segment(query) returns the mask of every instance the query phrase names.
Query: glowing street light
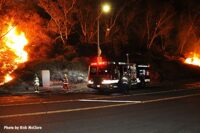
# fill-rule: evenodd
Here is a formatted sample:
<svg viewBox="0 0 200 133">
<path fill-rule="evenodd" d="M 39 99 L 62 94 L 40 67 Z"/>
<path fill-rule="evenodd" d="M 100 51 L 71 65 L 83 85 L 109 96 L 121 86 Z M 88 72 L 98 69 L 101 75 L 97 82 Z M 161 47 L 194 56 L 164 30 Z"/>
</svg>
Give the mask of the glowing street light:
<svg viewBox="0 0 200 133">
<path fill-rule="evenodd" d="M 104 3 L 103 5 L 102 3 L 101 10 L 99 16 L 97 20 L 97 52 L 98 50 L 97 55 L 98 55 L 97 60 L 99 61 L 101 57 L 100 58 L 101 52 L 99 40 L 99 31 L 100 33 L 99 28 L 99 23 L 100 15 L 103 13 L 109 13 L 111 9 L 111 7 L 108 3 Z"/>
<path fill-rule="evenodd" d="M 111 7 L 110 6 L 108 3 L 106 3 L 102 5 L 102 10 L 105 14 L 106 13 L 110 12 Z"/>
</svg>

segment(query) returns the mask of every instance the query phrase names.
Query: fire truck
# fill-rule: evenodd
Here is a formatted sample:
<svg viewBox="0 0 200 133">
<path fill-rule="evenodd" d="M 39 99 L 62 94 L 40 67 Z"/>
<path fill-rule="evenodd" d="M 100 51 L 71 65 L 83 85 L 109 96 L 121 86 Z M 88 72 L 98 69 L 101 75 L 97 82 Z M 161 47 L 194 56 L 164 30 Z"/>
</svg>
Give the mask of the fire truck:
<svg viewBox="0 0 200 133">
<path fill-rule="evenodd" d="M 120 90 L 126 92 L 128 92 L 129 89 L 135 86 L 138 87 L 144 87 L 150 84 L 150 75 L 149 71 L 150 65 L 148 64 L 141 64 L 122 62 L 106 62 L 102 61 L 100 62 L 96 62 L 92 63 L 89 65 L 88 74 L 88 87 L 91 88 L 101 91 L 110 90 Z"/>
</svg>

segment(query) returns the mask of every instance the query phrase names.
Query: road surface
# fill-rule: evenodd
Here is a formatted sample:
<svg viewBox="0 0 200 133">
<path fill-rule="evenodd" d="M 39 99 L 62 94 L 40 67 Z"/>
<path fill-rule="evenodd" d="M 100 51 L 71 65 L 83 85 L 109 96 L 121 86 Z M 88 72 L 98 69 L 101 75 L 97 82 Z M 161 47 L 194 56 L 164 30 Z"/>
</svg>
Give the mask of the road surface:
<svg viewBox="0 0 200 133">
<path fill-rule="evenodd" d="M 124 95 L 119 93 L 115 93 L 110 95 L 100 95 L 92 93 L 88 93 L 46 94 L 37 94 L 13 96 L 0 96 L 0 133 L 21 132 L 62 133 L 148 133 L 200 133 L 200 87 L 189 86 L 184 88 L 179 87 L 160 89 L 162 88 L 156 88 L 137 90 L 131 91 L 129 95 Z"/>
</svg>

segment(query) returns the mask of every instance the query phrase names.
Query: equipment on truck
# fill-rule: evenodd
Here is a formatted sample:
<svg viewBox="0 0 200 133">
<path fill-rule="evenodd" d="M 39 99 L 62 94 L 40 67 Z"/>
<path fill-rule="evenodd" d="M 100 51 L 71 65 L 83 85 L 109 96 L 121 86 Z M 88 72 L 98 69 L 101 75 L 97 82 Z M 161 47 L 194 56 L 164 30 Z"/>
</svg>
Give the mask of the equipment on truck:
<svg viewBox="0 0 200 133">
<path fill-rule="evenodd" d="M 149 72 L 150 65 L 146 64 L 140 64 L 120 62 L 102 62 L 104 61 L 100 62 L 91 63 L 89 67 L 88 76 L 88 85 L 86 85 L 90 88 L 96 89 L 101 91 L 106 90 L 111 90 L 118 89 L 123 91 L 126 92 L 133 86 L 144 87 L 150 83 L 150 79 Z"/>
</svg>

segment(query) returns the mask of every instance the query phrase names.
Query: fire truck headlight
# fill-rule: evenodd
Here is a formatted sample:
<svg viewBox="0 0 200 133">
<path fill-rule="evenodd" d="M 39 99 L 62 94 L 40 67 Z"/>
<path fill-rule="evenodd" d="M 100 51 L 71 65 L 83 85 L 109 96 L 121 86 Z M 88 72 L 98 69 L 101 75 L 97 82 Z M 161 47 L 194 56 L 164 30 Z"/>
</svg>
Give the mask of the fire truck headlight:
<svg viewBox="0 0 200 133">
<path fill-rule="evenodd" d="M 145 82 L 150 82 L 150 79 L 145 79 Z"/>
<path fill-rule="evenodd" d="M 111 84 L 118 83 L 120 81 L 118 80 L 104 80 L 103 79 L 102 84 Z"/>
<path fill-rule="evenodd" d="M 122 80 L 128 80 L 128 78 L 126 77 L 122 77 Z"/>
<path fill-rule="evenodd" d="M 136 79 L 137 83 L 140 83 L 141 82 L 139 78 Z"/>
<path fill-rule="evenodd" d="M 88 84 L 93 84 L 94 82 L 92 80 L 88 80 Z"/>
</svg>

